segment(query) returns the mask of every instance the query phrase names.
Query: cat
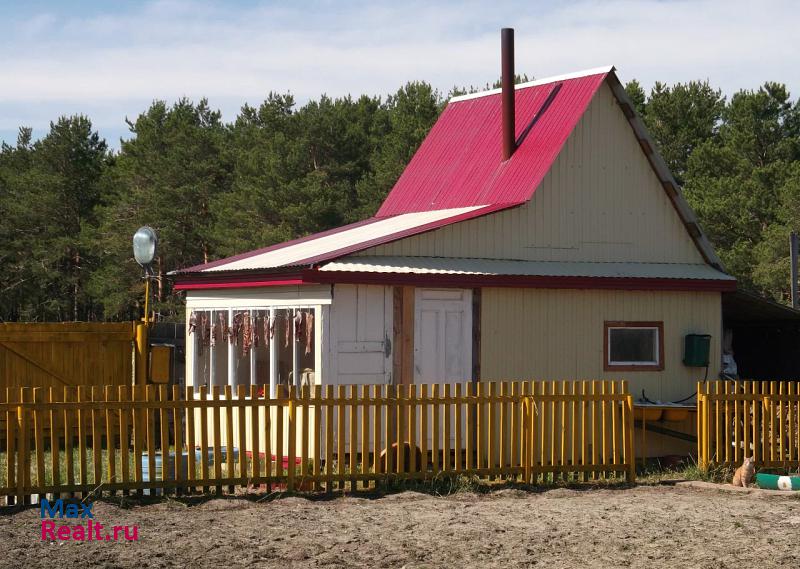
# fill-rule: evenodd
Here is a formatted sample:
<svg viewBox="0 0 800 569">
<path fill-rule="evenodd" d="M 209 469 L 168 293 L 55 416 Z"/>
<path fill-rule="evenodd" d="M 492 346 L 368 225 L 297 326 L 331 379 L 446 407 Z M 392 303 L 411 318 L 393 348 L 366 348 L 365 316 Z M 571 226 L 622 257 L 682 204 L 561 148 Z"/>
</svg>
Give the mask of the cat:
<svg viewBox="0 0 800 569">
<path fill-rule="evenodd" d="M 754 478 L 755 470 L 755 463 L 753 457 L 749 458 L 745 457 L 742 465 L 735 471 L 732 483 L 733 486 L 747 488 Z"/>
</svg>

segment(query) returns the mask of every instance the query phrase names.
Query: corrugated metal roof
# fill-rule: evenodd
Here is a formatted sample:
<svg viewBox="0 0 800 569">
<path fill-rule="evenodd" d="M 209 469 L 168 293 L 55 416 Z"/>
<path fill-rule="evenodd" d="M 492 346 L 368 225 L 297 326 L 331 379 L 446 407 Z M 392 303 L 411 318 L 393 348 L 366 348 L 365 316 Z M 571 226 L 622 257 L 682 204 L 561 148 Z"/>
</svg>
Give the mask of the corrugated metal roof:
<svg viewBox="0 0 800 569">
<path fill-rule="evenodd" d="M 694 279 L 707 280 L 735 281 L 735 278 L 704 264 L 567 262 L 502 260 L 488 259 L 425 257 L 379 257 L 353 257 L 330 262 L 320 267 L 320 271 L 335 271 L 381 273 L 414 274 L 489 275 L 568 277 L 636 278 Z"/>
<path fill-rule="evenodd" d="M 179 273 L 251 270 L 306 265 L 332 259 L 385 242 L 433 229 L 458 220 L 476 217 L 498 209 L 481 205 L 432 211 L 408 213 L 386 218 L 372 218 L 366 221 L 280 245 L 244 254 L 184 270 Z"/>
<path fill-rule="evenodd" d="M 462 207 L 483 204 L 516 204 L 528 201 L 548 171 L 600 85 L 613 68 L 607 67 L 586 72 L 541 80 L 517 86 L 515 93 L 517 139 L 527 132 L 512 157 L 503 163 L 502 156 L 501 95 L 497 90 L 452 99 L 441 115 L 377 213 L 378 217 L 436 209 Z"/>
<path fill-rule="evenodd" d="M 174 272 L 178 274 L 219 271 L 269 269 L 329 261 L 363 249 L 524 203 L 529 200 L 548 171 L 599 87 L 606 78 L 626 113 L 638 138 L 650 148 L 648 156 L 699 249 L 710 264 L 723 268 L 693 214 L 680 195 L 680 191 L 635 112 L 611 66 L 516 85 L 516 130 L 519 146 L 512 158 L 502 163 L 500 91 L 496 90 L 452 98 L 374 218 L 336 229 Z"/>
</svg>

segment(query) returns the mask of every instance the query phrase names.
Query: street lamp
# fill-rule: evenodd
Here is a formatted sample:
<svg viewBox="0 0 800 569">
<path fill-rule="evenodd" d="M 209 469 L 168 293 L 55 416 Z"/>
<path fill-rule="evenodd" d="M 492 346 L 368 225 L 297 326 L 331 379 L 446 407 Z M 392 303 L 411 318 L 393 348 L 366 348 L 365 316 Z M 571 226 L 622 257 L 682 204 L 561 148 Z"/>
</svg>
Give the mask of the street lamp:
<svg viewBox="0 0 800 569">
<path fill-rule="evenodd" d="M 149 320 L 149 313 L 150 281 L 152 274 L 152 263 L 156 255 L 158 241 L 156 232 L 148 226 L 143 226 L 138 229 L 133 237 L 133 251 L 136 262 L 145 270 L 145 301 L 143 322 L 136 325 L 136 384 L 143 385 L 147 384 L 149 373 L 149 336 L 148 330 Z"/>
<path fill-rule="evenodd" d="M 133 237 L 133 247 L 134 257 L 138 264 L 143 267 L 145 274 L 145 299 L 144 322 L 148 324 L 149 300 L 149 284 L 152 273 L 152 268 L 151 266 L 156 254 L 158 239 L 155 231 L 150 226 L 143 226 L 138 229 Z"/>
</svg>

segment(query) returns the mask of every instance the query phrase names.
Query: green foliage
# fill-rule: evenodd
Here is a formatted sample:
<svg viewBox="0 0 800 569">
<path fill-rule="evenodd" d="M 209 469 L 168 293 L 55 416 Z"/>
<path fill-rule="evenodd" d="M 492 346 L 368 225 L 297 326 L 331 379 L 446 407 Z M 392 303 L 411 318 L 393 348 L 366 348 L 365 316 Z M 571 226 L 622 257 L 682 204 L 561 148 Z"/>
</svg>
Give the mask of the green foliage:
<svg viewBox="0 0 800 569">
<path fill-rule="evenodd" d="M 180 318 L 182 299 L 171 291 L 167 272 L 337 226 L 373 215 L 443 108 L 441 95 L 424 82 L 412 82 L 385 99 L 370 97 L 318 98 L 297 109 L 292 95 L 271 93 L 259 107 L 244 106 L 232 124 L 225 124 L 205 99 L 196 104 L 184 98 L 171 106 L 159 100 L 128 124 L 132 137 L 122 141 L 119 153 L 111 154 L 85 117 L 61 118 L 41 141 L 32 144 L 30 129 L 21 129 L 17 146 L 4 145 L 0 150 L 0 257 L 7 271 L 0 277 L 0 320 L 58 320 L 129 319 L 141 316 L 143 292 L 141 270 L 131 258 L 131 237 L 138 226 L 148 224 L 158 231 L 160 243 L 154 266 L 156 278 L 154 310 L 164 319 Z"/>
<path fill-rule="evenodd" d="M 638 115 L 644 117 L 646 106 L 646 94 L 640 83 L 635 79 L 628 82 L 625 86 L 625 91 L 632 101 L 634 108 Z"/>
<path fill-rule="evenodd" d="M 798 217 L 791 214 L 797 211 L 798 160 L 800 145 L 799 113 L 797 104 L 790 101 L 788 92 L 783 85 L 768 83 L 757 91 L 741 91 L 736 93 L 723 111 L 717 134 L 701 141 L 688 156 L 685 191 L 688 201 L 695 210 L 727 267 L 746 287 L 759 290 L 779 300 L 787 300 L 789 284 L 787 235 L 791 228 L 797 228 Z"/>
<path fill-rule="evenodd" d="M 698 82 L 694 81 L 687 84 L 676 84 L 671 88 L 660 82 L 656 82 L 644 107 L 643 120 L 658 143 L 663 157 L 679 184 L 684 185 L 688 158 L 698 146 L 714 137 L 724 108 L 724 100 L 719 90 L 712 89 L 707 82 Z"/>
<path fill-rule="evenodd" d="M 299 107 L 290 94 L 270 93 L 259 106 L 245 105 L 232 123 L 224 123 L 206 101 L 156 102 L 128 124 L 132 135 L 112 154 L 85 116 L 61 117 L 41 140 L 33 142 L 30 129 L 21 127 L 17 143 L 0 147 L 0 302 L 0 320 L 105 320 L 137 318 L 141 313 L 142 273 L 131 257 L 130 238 L 140 224 L 155 226 L 161 241 L 156 263 L 155 310 L 165 319 L 180 318 L 182 302 L 165 275 L 170 271 L 348 223 L 373 215 L 444 108 L 445 98 L 425 82 L 410 82 L 387 97 L 320 97 Z M 730 272 L 745 285 L 786 301 L 788 292 L 788 233 L 800 228 L 800 109 L 783 85 L 769 82 L 756 91 L 739 91 L 728 101 L 706 81 L 668 86 L 658 82 L 648 93 L 633 80 L 625 88 Z M 447 97 L 478 90 L 454 88 Z"/>
<path fill-rule="evenodd" d="M 92 261 L 86 230 L 97 222 L 95 211 L 101 196 L 101 181 L 109 160 L 106 144 L 93 130 L 90 120 L 83 116 L 61 118 L 50 126 L 50 132 L 37 142 L 31 143 L 31 129 L 21 129 L 16 147 L 5 145 L 0 149 L 0 251 L 0 260 L 4 269 L 0 277 L 0 320 L 65 320 L 97 316 L 97 306 L 86 290 Z"/>
</svg>

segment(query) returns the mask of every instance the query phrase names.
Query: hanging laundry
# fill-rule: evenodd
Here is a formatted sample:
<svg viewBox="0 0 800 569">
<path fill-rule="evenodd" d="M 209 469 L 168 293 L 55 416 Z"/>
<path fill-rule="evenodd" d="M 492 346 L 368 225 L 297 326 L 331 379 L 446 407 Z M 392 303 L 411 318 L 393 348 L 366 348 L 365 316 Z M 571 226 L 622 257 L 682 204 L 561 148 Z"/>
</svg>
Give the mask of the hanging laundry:
<svg viewBox="0 0 800 569">
<path fill-rule="evenodd" d="M 292 324 L 292 321 L 290 315 L 291 310 L 287 309 L 285 313 L 285 325 L 284 344 L 284 348 L 288 348 L 290 344 Z"/>
<path fill-rule="evenodd" d="M 270 316 L 268 311 L 263 318 L 263 338 L 265 347 L 268 347 L 269 341 L 270 336 L 271 338 L 270 327 Z"/>
<path fill-rule="evenodd" d="M 313 341 L 314 321 L 314 316 L 313 311 L 309 311 L 306 316 L 305 321 L 305 355 L 309 355 L 312 350 Z"/>
<path fill-rule="evenodd" d="M 269 337 L 270 339 L 274 338 L 275 333 L 275 329 L 277 321 L 277 316 L 275 317 L 270 319 L 269 332 Z"/>
<path fill-rule="evenodd" d="M 210 335 L 209 346 L 213 348 L 216 344 L 218 334 L 221 332 L 219 328 L 219 324 L 215 322 L 214 323 L 213 312 L 210 319 L 212 324 L 210 324 L 211 328 Z"/>
</svg>

